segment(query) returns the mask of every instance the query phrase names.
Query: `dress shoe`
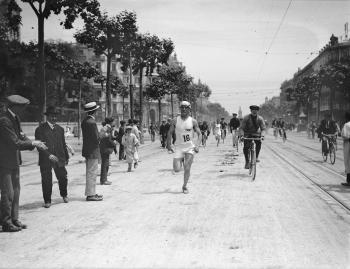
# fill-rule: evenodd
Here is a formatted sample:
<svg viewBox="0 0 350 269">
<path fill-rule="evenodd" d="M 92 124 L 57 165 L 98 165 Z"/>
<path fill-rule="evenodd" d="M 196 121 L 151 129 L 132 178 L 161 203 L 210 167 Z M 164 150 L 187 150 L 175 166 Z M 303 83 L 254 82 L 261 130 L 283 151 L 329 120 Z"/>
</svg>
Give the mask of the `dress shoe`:
<svg viewBox="0 0 350 269">
<path fill-rule="evenodd" d="M 101 182 L 101 185 L 110 185 L 113 183 L 111 181 L 105 180 L 107 181 Z"/>
<path fill-rule="evenodd" d="M 49 202 L 48 202 L 44 204 L 45 209 L 46 208 L 50 208 L 51 207 L 51 203 Z"/>
<path fill-rule="evenodd" d="M 95 195 L 93 196 L 88 196 L 86 197 L 86 201 L 102 201 L 103 199 L 104 198 Z"/>
<path fill-rule="evenodd" d="M 103 198 L 103 195 L 95 194 L 96 197 Z"/>
<path fill-rule="evenodd" d="M 246 163 L 244 168 L 247 169 L 249 169 L 249 163 Z"/>
<path fill-rule="evenodd" d="M 68 203 L 69 201 L 68 197 L 63 197 L 63 199 L 64 203 Z"/>
<path fill-rule="evenodd" d="M 21 231 L 21 227 L 18 227 L 12 224 L 4 224 L 2 227 L 3 232 L 17 232 Z"/>
<path fill-rule="evenodd" d="M 341 183 L 343 186 L 350 187 L 350 183 L 347 182 L 343 183 L 345 182 Z"/>
<path fill-rule="evenodd" d="M 13 225 L 14 225 L 22 229 L 27 229 L 27 225 L 22 223 L 18 220 L 14 220 L 13 222 L 12 220 Z"/>
</svg>

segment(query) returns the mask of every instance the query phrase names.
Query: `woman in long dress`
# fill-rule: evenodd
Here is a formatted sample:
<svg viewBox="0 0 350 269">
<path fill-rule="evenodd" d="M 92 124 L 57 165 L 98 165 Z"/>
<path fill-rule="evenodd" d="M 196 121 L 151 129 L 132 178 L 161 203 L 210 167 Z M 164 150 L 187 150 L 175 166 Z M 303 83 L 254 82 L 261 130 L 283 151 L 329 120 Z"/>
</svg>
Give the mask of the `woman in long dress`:
<svg viewBox="0 0 350 269">
<path fill-rule="evenodd" d="M 344 158 L 345 172 L 347 176 L 346 182 L 341 184 L 344 186 L 349 187 L 350 187 L 350 112 L 346 112 L 345 115 L 345 123 L 342 129 L 341 136 L 342 134 L 343 142 L 343 150 Z"/>
</svg>

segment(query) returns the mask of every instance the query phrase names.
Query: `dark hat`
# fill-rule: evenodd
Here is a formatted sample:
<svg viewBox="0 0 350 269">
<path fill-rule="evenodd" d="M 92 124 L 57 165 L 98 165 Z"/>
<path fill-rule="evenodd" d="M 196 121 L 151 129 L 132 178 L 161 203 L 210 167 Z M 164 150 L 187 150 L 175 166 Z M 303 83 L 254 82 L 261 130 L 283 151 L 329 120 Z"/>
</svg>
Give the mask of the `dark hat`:
<svg viewBox="0 0 350 269">
<path fill-rule="evenodd" d="M 259 106 L 255 105 L 251 105 L 249 108 L 252 110 L 259 110 L 260 109 Z"/>
<path fill-rule="evenodd" d="M 105 123 L 108 124 L 112 123 L 114 120 L 114 118 L 110 117 L 106 117 L 105 119 Z"/>
<path fill-rule="evenodd" d="M 100 106 L 98 106 L 96 102 L 90 102 L 84 105 L 84 111 L 87 112 L 93 111 L 98 109 Z"/>
<path fill-rule="evenodd" d="M 235 113 L 232 113 L 233 117 L 235 114 L 237 116 L 239 114 Z"/>
<path fill-rule="evenodd" d="M 19 95 L 9 95 L 11 96 L 7 96 L 7 98 L 6 98 L 9 103 L 15 105 L 26 105 L 30 104 L 30 101 L 27 99 Z"/>
<path fill-rule="evenodd" d="M 57 109 L 55 109 L 57 108 L 53 106 L 49 106 L 48 108 L 47 106 L 46 112 L 43 114 L 48 115 L 58 115 L 59 113 Z"/>
</svg>

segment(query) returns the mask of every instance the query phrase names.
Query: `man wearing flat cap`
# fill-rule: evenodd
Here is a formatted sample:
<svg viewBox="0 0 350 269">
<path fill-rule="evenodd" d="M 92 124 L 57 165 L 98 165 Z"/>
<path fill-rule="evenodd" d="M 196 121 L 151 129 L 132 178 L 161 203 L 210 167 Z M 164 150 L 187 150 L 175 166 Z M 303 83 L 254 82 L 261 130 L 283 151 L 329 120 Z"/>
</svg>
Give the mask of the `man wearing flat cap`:
<svg viewBox="0 0 350 269">
<path fill-rule="evenodd" d="M 58 183 L 61 197 L 63 198 L 64 203 L 68 203 L 67 190 L 67 171 L 65 167 L 68 163 L 69 157 L 64 134 L 64 129 L 56 123 L 57 117 L 59 113 L 55 107 L 49 106 L 46 111 L 45 114 L 48 120 L 35 129 L 35 139 L 45 142 L 45 143 L 49 150 L 39 150 L 39 161 L 42 183 L 42 189 L 45 209 L 51 207 L 52 183 L 52 169 L 54 170 Z"/>
<path fill-rule="evenodd" d="M 232 113 L 232 118 L 230 120 L 229 124 L 230 132 L 232 133 L 233 143 L 233 147 L 235 147 L 237 145 L 238 141 L 238 135 L 237 131 L 240 126 L 240 122 L 238 118 L 237 117 L 237 113 Z"/>
<path fill-rule="evenodd" d="M 23 229 L 27 228 L 27 226 L 19 221 L 19 211 L 20 183 L 19 166 L 22 164 L 20 150 L 33 150 L 35 147 L 39 149 L 48 149 L 42 141 L 31 141 L 22 131 L 18 115 L 22 113 L 28 103 L 29 105 L 29 100 L 19 95 L 12 95 L 7 97 L 6 104 L 6 111 L 0 115 L 0 177 L 1 199 L 2 230 L 5 232 L 17 232 Z"/>
<path fill-rule="evenodd" d="M 241 132 L 243 132 L 244 137 L 251 138 L 257 138 L 263 136 L 263 132 L 266 128 L 264 119 L 259 115 L 258 116 L 259 106 L 256 105 L 252 105 L 248 108 L 250 108 L 251 112 L 250 114 L 244 117 L 241 126 Z M 245 158 L 245 169 L 249 169 L 249 149 L 250 141 L 248 140 L 244 140 L 244 145 L 243 150 Z M 258 163 L 258 157 L 260 152 L 261 146 L 261 141 L 257 140 L 255 141 L 256 145 L 256 159 Z"/>
<path fill-rule="evenodd" d="M 100 156 L 99 139 L 99 134 L 97 126 L 94 115 L 99 107 L 95 102 L 90 102 L 84 105 L 84 109 L 87 114 L 86 118 L 82 122 L 81 126 L 82 128 L 83 142 L 82 155 L 86 160 L 86 187 L 85 189 L 86 201 L 99 201 L 103 200 L 102 195 L 96 194 L 96 182 L 98 171 L 98 160 Z"/>
</svg>

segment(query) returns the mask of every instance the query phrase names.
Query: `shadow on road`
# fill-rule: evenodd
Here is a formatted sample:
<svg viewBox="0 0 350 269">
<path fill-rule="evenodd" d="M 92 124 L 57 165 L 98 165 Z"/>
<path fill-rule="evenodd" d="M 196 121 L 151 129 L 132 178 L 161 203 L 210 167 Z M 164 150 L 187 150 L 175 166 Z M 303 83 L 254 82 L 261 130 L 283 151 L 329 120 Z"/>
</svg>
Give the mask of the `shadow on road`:
<svg viewBox="0 0 350 269">
<path fill-rule="evenodd" d="M 342 193 L 350 193 L 350 188 L 348 188 L 344 186 L 337 184 L 331 184 L 323 185 L 322 183 L 322 187 L 328 191 L 332 191 Z"/>
<path fill-rule="evenodd" d="M 21 210 L 31 210 L 41 208 L 43 207 L 44 203 L 43 201 L 38 201 L 34 202 L 22 205 L 18 208 Z M 62 198 L 57 198 L 52 200 L 51 207 L 53 207 L 55 206 L 63 203 Z M 74 198 L 69 197 L 69 202 L 78 201 L 83 202 L 81 201 L 85 201 L 85 197 L 72 197 Z"/>
<path fill-rule="evenodd" d="M 141 193 L 145 195 L 161 194 L 182 194 L 182 191 L 176 191 L 178 192 L 172 191 L 169 190 L 171 189 L 165 189 L 167 190 L 156 192 L 149 192 Z"/>
<path fill-rule="evenodd" d="M 231 178 L 235 180 L 242 180 L 242 176 L 244 178 L 250 178 L 251 176 L 246 173 L 239 173 L 235 174 L 224 174 L 218 175 L 218 178 Z"/>
</svg>

